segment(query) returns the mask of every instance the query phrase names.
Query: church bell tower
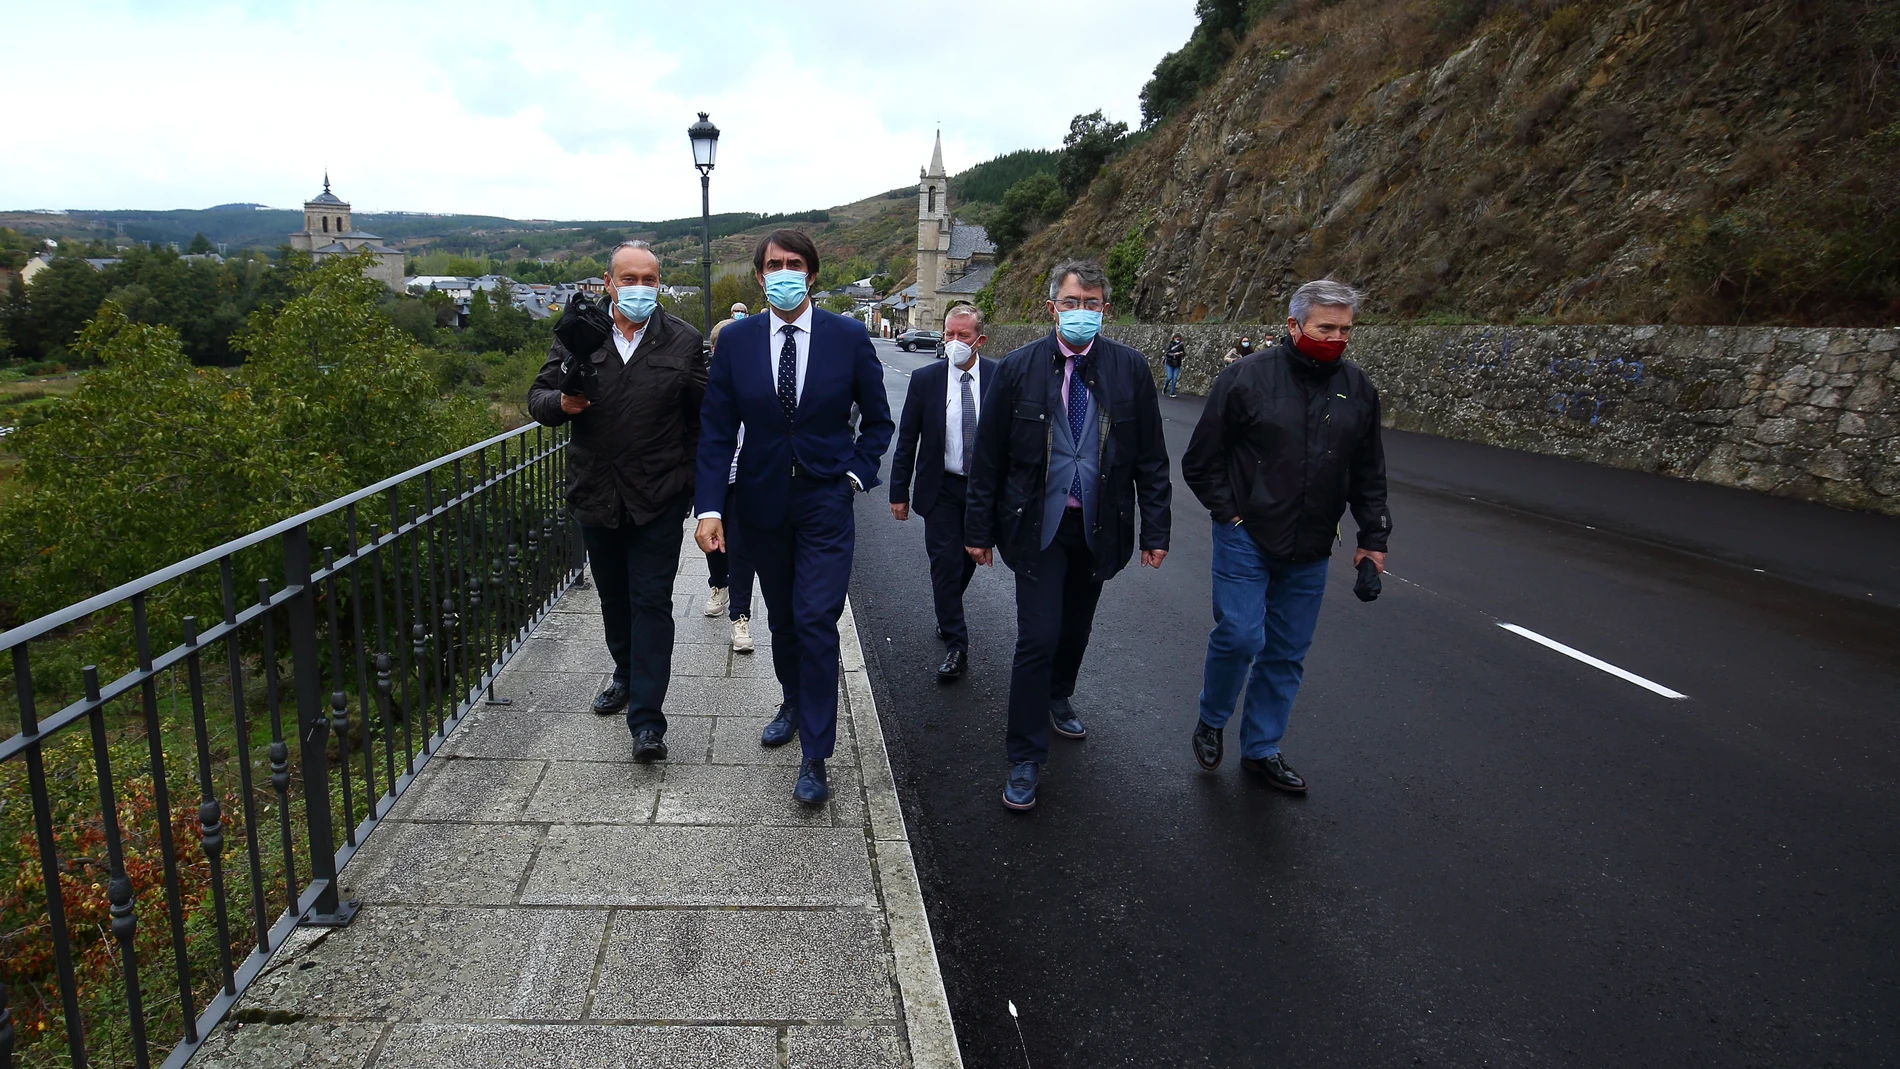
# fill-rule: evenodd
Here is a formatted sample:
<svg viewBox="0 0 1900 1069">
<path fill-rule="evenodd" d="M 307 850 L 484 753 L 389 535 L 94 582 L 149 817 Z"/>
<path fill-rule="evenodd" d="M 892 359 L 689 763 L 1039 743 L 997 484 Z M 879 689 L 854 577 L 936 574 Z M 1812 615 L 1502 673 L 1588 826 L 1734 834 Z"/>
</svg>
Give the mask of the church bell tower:
<svg viewBox="0 0 1900 1069">
<path fill-rule="evenodd" d="M 948 183 L 942 158 L 941 135 L 939 130 L 928 167 L 920 170 L 916 264 L 918 293 L 911 317 L 911 325 L 916 328 L 940 330 L 942 310 L 937 290 L 943 282 L 944 254 L 947 250 L 951 221 L 948 205 Z"/>
</svg>

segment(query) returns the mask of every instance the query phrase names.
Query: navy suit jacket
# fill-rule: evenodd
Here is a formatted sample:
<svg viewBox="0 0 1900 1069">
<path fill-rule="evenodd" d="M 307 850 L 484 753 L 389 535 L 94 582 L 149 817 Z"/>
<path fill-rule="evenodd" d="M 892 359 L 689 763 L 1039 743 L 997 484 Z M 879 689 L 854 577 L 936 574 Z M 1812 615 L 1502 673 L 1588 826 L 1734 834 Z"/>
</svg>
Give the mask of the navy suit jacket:
<svg viewBox="0 0 1900 1069">
<path fill-rule="evenodd" d="M 945 448 L 947 391 L 951 369 L 950 360 L 942 358 L 913 372 L 898 427 L 891 484 L 892 503 L 912 503 L 912 478 L 915 471 L 915 508 L 920 514 L 933 509 L 944 472 L 942 460 Z M 996 380 L 997 361 L 979 355 L 979 411 L 987 402 Z M 965 472 L 969 471 L 975 457 L 965 457 Z"/>
<path fill-rule="evenodd" d="M 788 421 L 777 396 L 777 330 L 783 321 L 769 311 L 724 326 L 709 370 L 698 447 L 695 511 L 727 513 L 728 475 L 741 423 L 746 429 L 734 486 L 745 523 L 769 528 L 783 525 L 794 463 L 801 479 L 836 480 L 853 474 L 865 491 L 878 485 L 879 464 L 894 431 L 881 365 L 865 327 L 857 320 L 814 308 L 805 384 L 792 419 Z M 854 403 L 859 411 L 858 430 L 854 436 L 851 418 Z"/>
</svg>

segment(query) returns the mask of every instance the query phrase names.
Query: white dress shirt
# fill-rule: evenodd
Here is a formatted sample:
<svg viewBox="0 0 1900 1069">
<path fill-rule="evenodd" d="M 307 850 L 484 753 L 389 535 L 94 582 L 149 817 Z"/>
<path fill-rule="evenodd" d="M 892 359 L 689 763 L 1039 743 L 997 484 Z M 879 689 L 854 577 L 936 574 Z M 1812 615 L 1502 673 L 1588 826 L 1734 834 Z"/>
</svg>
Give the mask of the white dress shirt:
<svg viewBox="0 0 1900 1069">
<path fill-rule="evenodd" d="M 769 316 L 770 329 L 768 333 L 767 348 L 769 382 L 773 395 L 777 396 L 780 351 L 784 343 L 783 328 L 789 325 L 795 327 L 794 338 L 796 351 L 795 360 L 795 402 L 801 400 L 806 379 L 811 343 L 811 332 L 813 321 L 813 305 L 808 301 L 800 315 L 789 324 L 774 313 Z"/>
<path fill-rule="evenodd" d="M 639 345 L 647 325 L 646 323 L 638 324 L 630 337 L 625 336 L 622 332 L 620 323 L 616 321 L 611 333 L 617 349 L 624 365 L 629 361 Z"/>
<path fill-rule="evenodd" d="M 952 364 L 948 368 L 948 381 L 946 393 L 944 452 L 944 472 L 961 475 L 966 474 L 963 453 L 962 428 L 963 413 L 962 402 L 962 376 L 966 372 Z M 971 401 L 979 419 L 981 404 L 981 360 L 974 358 L 967 372 L 971 377 Z"/>
</svg>

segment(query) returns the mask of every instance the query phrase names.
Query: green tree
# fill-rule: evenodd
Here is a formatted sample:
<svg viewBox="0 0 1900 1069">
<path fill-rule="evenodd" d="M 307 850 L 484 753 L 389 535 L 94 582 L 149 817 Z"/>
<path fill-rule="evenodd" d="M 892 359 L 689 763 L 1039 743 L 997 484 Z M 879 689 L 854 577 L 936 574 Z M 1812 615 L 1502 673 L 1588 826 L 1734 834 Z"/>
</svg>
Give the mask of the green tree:
<svg viewBox="0 0 1900 1069">
<path fill-rule="evenodd" d="M 1138 277 L 1138 270 L 1146 254 L 1145 242 L 1139 225 L 1130 230 L 1109 252 L 1104 264 L 1111 288 L 1111 299 L 1132 315 L 1135 308 L 1135 289 Z"/>
<path fill-rule="evenodd" d="M 201 232 L 196 232 L 189 244 L 187 250 L 188 254 L 208 254 L 214 252 L 214 247 L 211 241 Z"/>
<path fill-rule="evenodd" d="M 86 323 L 91 319 L 111 286 L 111 282 L 82 259 L 75 257 L 58 257 L 34 278 L 33 286 L 22 290 L 26 302 L 9 332 L 19 357 L 28 360 L 62 360 Z"/>
<path fill-rule="evenodd" d="M 355 489 L 477 439 L 494 426 L 480 405 L 439 398 L 423 368 L 419 349 L 380 312 L 381 284 L 361 276 L 367 257 L 338 257 L 300 279 L 299 293 L 279 310 L 255 313 L 238 340 L 248 359 L 240 369 L 193 366 L 172 327 L 132 321 L 108 303 L 74 343 L 79 356 L 102 365 L 42 422 L 9 441 L 24 461 L 12 491 L 0 505 L 0 597 L 22 618 L 30 618 Z"/>
<path fill-rule="evenodd" d="M 1064 140 L 1064 151 L 1057 167 L 1057 179 L 1064 193 L 1072 200 L 1084 192 L 1105 163 L 1113 156 L 1127 132 L 1126 123 L 1108 121 L 1101 109 L 1075 117 Z"/>
<path fill-rule="evenodd" d="M 989 237 L 997 244 L 999 256 L 1007 256 L 1031 235 L 1059 217 L 1070 201 L 1053 175 L 1038 172 L 1018 182 L 1006 192 L 989 228 Z"/>
<path fill-rule="evenodd" d="M 1143 129 L 1150 128 L 1179 111 L 1203 88 L 1213 82 L 1237 49 L 1246 32 L 1264 12 L 1279 5 L 1280 0 L 1196 0 L 1197 26 L 1181 49 L 1166 54 L 1154 69 L 1153 76 L 1140 92 Z"/>
</svg>

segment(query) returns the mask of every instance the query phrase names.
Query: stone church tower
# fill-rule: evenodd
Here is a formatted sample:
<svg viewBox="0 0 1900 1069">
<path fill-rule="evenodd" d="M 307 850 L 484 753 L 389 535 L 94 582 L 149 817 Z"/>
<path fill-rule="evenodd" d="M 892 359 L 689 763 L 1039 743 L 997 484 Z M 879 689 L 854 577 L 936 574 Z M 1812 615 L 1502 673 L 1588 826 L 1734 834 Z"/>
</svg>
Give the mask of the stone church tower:
<svg viewBox="0 0 1900 1069">
<path fill-rule="evenodd" d="M 310 253 L 313 259 L 319 261 L 329 256 L 351 254 L 367 246 L 375 258 L 375 262 L 364 273 L 382 282 L 395 293 L 404 292 L 404 256 L 402 252 L 383 244 L 380 236 L 354 230 L 350 204 L 332 193 L 326 169 L 323 192 L 304 203 L 305 227 L 289 236 L 288 243 L 292 248 Z"/>
<path fill-rule="evenodd" d="M 917 294 L 909 317 L 913 328 L 941 330 L 944 307 L 937 291 L 944 281 L 944 255 L 948 249 L 952 220 L 948 204 L 948 180 L 942 159 L 941 134 L 939 130 L 928 168 L 920 170 L 916 259 Z"/>
</svg>

